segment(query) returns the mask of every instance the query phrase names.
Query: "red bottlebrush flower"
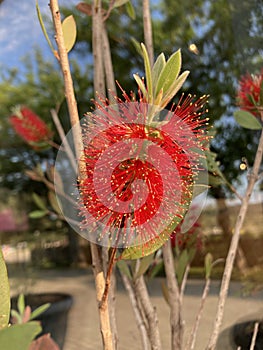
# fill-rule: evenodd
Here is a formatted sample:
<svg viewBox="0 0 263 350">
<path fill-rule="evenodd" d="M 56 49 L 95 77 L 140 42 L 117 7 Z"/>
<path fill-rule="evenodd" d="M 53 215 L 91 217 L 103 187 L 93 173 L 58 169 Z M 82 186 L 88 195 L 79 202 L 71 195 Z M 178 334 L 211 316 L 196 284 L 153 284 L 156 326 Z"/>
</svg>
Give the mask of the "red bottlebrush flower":
<svg viewBox="0 0 263 350">
<path fill-rule="evenodd" d="M 51 131 L 47 125 L 43 120 L 27 107 L 22 107 L 14 110 L 14 114 L 9 118 L 10 122 L 17 134 L 21 137 L 28 143 L 32 145 L 38 146 L 38 144 L 45 142 L 50 139 L 52 135 Z"/>
<path fill-rule="evenodd" d="M 200 224 L 196 221 L 187 232 L 183 232 L 181 231 L 183 222 L 183 220 L 175 229 L 172 233 L 170 237 L 172 247 L 175 248 L 176 246 L 180 248 L 181 250 L 191 247 L 189 246 L 194 247 L 198 250 L 201 250 L 202 246 L 202 241 L 201 237 L 198 232 L 199 228 L 200 228 Z"/>
<path fill-rule="evenodd" d="M 192 198 L 195 177 L 199 166 L 200 153 L 204 148 L 204 142 L 207 138 L 203 129 L 205 121 L 200 118 L 206 97 L 195 101 L 193 97 L 189 96 L 171 111 L 164 110 L 156 114 L 152 122 L 152 106 L 139 102 L 131 102 L 127 97 L 125 102 L 118 101 L 117 106 L 107 106 L 107 100 L 104 108 L 99 103 L 95 112 L 89 115 L 83 126 L 83 133 L 84 149 L 80 164 L 79 190 L 83 219 L 82 228 L 88 230 L 88 238 L 92 241 L 103 245 L 121 248 L 136 249 L 136 257 L 149 254 L 168 239 L 171 233 L 181 220 L 186 212 Z"/>
<path fill-rule="evenodd" d="M 263 96 L 263 68 L 260 74 L 256 75 L 252 75 L 248 74 L 241 78 L 237 95 L 237 102 L 241 109 L 247 110 L 256 116 L 259 116 L 259 112 L 263 110 L 263 101 L 261 96 Z"/>
</svg>

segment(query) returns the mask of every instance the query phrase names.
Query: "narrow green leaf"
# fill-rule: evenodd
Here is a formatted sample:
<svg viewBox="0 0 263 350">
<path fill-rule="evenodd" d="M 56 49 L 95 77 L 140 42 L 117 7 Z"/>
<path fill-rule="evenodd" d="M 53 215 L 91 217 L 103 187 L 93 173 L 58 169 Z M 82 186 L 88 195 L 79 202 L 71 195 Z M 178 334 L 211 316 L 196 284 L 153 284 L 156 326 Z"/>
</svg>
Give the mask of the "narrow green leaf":
<svg viewBox="0 0 263 350">
<path fill-rule="evenodd" d="M 116 8 L 117 8 L 127 3 L 129 0 L 115 0 L 113 7 Z"/>
<path fill-rule="evenodd" d="M 133 20 L 137 19 L 136 18 L 136 15 L 134 7 L 131 2 L 132 1 L 128 1 L 125 6 L 126 6 L 126 10 L 129 17 Z"/>
<path fill-rule="evenodd" d="M 41 325 L 37 322 L 29 322 L 24 324 L 16 324 L 9 327 L 3 328 L 5 329 L 0 330 L 0 349 L 17 350 L 28 350 L 31 342 L 35 337 L 35 336 L 41 332 Z"/>
<path fill-rule="evenodd" d="M 239 110 L 234 112 L 234 117 L 237 123 L 243 127 L 249 129 L 255 130 L 259 130 L 262 129 L 262 126 L 258 119 L 252 114 L 250 112 L 242 110 Z"/>
<path fill-rule="evenodd" d="M 179 286 L 180 285 L 181 285 L 183 279 L 187 264 L 189 263 L 189 258 L 187 250 L 183 250 L 179 257 L 177 264 L 176 273 Z"/>
<path fill-rule="evenodd" d="M 147 50 L 144 44 L 142 43 L 141 45 L 143 54 L 145 71 L 147 88 L 148 94 L 148 103 L 152 104 L 153 100 L 153 93 L 152 78 L 151 67 Z"/>
<path fill-rule="evenodd" d="M 135 278 L 137 278 L 144 274 L 148 269 L 153 260 L 154 256 L 154 254 L 151 254 L 147 256 L 142 258 L 140 261 L 140 265 L 138 270 L 135 276 Z"/>
<path fill-rule="evenodd" d="M 13 323 L 21 324 L 22 322 L 22 317 L 18 311 L 13 309 L 11 309 L 11 315 L 15 320 Z"/>
<path fill-rule="evenodd" d="M 61 206 L 59 200 L 60 199 L 56 196 L 55 192 L 51 191 L 49 191 L 48 194 L 48 198 L 51 205 L 54 210 L 58 215 L 62 215 Z"/>
<path fill-rule="evenodd" d="M 17 308 L 20 315 L 23 315 L 25 308 L 25 299 L 23 294 L 20 294 L 17 301 Z"/>
<path fill-rule="evenodd" d="M 163 107 L 165 107 L 176 94 L 181 88 L 188 76 L 190 72 L 188 71 L 184 71 L 176 80 L 172 82 L 170 86 L 166 92 L 163 97 L 164 104 Z"/>
<path fill-rule="evenodd" d="M 125 275 L 131 280 L 132 280 L 132 278 L 130 270 L 128 265 L 127 262 L 123 261 L 124 260 L 120 260 L 117 262 L 117 266 L 121 272 Z"/>
<path fill-rule="evenodd" d="M 154 94 L 154 98 L 158 94 L 156 88 L 157 88 L 157 84 L 160 74 L 164 67 L 166 63 L 165 57 L 163 53 L 161 53 L 157 58 L 154 64 L 152 71 L 152 78 Z"/>
<path fill-rule="evenodd" d="M 47 41 L 47 42 L 50 47 L 53 53 L 54 51 L 55 53 L 55 50 L 50 40 L 46 30 L 42 16 L 40 10 L 38 3 L 38 1 L 36 1 L 36 7 L 38 19 L 43 33 Z"/>
<path fill-rule="evenodd" d="M 29 213 L 29 218 L 34 219 L 38 219 L 44 217 L 46 214 L 47 216 L 48 211 L 38 210 L 36 210 Z"/>
<path fill-rule="evenodd" d="M 43 200 L 38 194 L 34 193 L 32 195 L 33 200 L 35 203 L 39 208 L 40 209 L 44 210 L 45 211 L 47 210 L 45 202 Z"/>
<path fill-rule="evenodd" d="M 133 37 L 131 37 L 131 40 L 138 54 L 143 58 L 143 55 L 141 46 L 139 42 Z"/>
<path fill-rule="evenodd" d="M 163 87 L 164 95 L 166 94 L 166 93 L 177 78 L 181 69 L 181 52 L 182 51 L 178 50 L 170 57 L 160 73 L 156 89 L 156 95 Z"/>
<path fill-rule="evenodd" d="M 163 267 L 163 260 L 159 261 L 161 262 L 156 263 L 156 264 L 152 269 L 150 272 L 150 276 L 148 277 L 153 278 L 159 273 Z"/>
<path fill-rule="evenodd" d="M 75 20 L 72 14 L 63 20 L 62 24 L 62 28 L 65 46 L 68 53 L 71 49 L 72 49 L 75 43 L 77 34 L 77 29 Z"/>
<path fill-rule="evenodd" d="M 212 269 L 212 265 L 213 257 L 211 253 L 207 253 L 205 257 L 205 263 L 204 261 L 205 267 L 205 275 L 206 279 L 210 278 L 211 273 Z"/>
<path fill-rule="evenodd" d="M 10 312 L 10 292 L 8 278 L 7 271 L 2 251 L 1 246 L 0 247 L 0 330 L 8 325 Z M 1 345 L 0 348 L 1 350 Z"/>
<path fill-rule="evenodd" d="M 145 86 L 145 85 L 141 78 L 136 74 L 133 75 L 133 76 L 140 89 L 142 93 L 145 98 L 148 98 L 148 94 L 146 89 Z"/>
<path fill-rule="evenodd" d="M 49 308 L 51 304 L 49 303 L 45 303 L 47 304 L 44 304 L 40 306 L 32 312 L 30 316 L 30 320 L 33 320 L 34 319 L 43 313 Z"/>
</svg>

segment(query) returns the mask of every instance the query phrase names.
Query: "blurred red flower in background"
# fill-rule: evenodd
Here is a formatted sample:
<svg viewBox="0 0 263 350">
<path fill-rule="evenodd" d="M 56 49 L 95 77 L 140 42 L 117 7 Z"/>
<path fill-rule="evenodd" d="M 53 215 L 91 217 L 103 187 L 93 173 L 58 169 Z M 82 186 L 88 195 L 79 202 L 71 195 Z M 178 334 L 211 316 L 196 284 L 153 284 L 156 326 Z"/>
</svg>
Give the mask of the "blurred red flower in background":
<svg viewBox="0 0 263 350">
<path fill-rule="evenodd" d="M 28 143 L 33 146 L 40 146 L 40 144 L 45 143 L 52 138 L 52 132 L 44 121 L 37 115 L 33 111 L 26 107 L 19 107 L 13 110 L 14 113 L 9 119 L 12 126 L 18 135 L 22 138 Z"/>
<path fill-rule="evenodd" d="M 237 95 L 237 102 L 240 108 L 248 111 L 252 113 L 253 115 L 258 116 L 263 109 L 263 68 L 260 74 L 256 75 L 247 74 L 241 78 Z"/>
</svg>

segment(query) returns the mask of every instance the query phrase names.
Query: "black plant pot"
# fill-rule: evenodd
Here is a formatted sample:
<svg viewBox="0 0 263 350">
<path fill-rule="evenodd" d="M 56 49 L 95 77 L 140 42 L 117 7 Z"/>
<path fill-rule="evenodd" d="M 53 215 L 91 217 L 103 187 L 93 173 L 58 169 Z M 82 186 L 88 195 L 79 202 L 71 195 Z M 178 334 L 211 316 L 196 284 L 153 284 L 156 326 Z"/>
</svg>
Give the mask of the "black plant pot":
<svg viewBox="0 0 263 350">
<path fill-rule="evenodd" d="M 259 321 L 259 326 L 255 345 L 254 350 L 262 350 L 263 348 L 263 322 L 258 320 L 249 320 L 251 321 L 246 321 L 241 323 L 235 324 L 232 329 L 232 338 L 234 343 L 236 347 L 240 346 L 242 350 L 249 350 L 250 348 L 252 338 L 254 330 L 255 323 Z"/>
<path fill-rule="evenodd" d="M 42 326 L 42 332 L 39 336 L 49 333 L 51 334 L 51 336 L 59 346 L 61 350 L 63 349 L 64 342 L 67 328 L 68 314 L 71 307 L 73 303 L 73 299 L 71 295 L 67 294 L 59 293 L 41 293 L 37 294 L 31 294 L 25 295 L 25 304 L 31 307 L 32 311 L 44 304 L 49 303 L 51 304 L 49 308 L 35 319 L 40 321 Z M 11 299 L 11 308 L 17 310 L 17 296 Z"/>
</svg>

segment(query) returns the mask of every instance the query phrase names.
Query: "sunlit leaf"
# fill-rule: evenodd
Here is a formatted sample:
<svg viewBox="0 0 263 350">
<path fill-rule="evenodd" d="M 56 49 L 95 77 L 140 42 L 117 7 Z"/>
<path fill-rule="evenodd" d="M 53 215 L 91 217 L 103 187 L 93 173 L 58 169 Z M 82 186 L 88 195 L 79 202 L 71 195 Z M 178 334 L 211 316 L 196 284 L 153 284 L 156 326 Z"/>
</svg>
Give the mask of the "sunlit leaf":
<svg viewBox="0 0 263 350">
<path fill-rule="evenodd" d="M 164 95 L 165 95 L 177 78 L 181 69 L 181 52 L 182 51 L 178 50 L 170 57 L 160 73 L 156 89 L 156 95 L 163 87 Z"/>
<path fill-rule="evenodd" d="M 38 219 L 44 217 L 46 214 L 47 216 L 48 211 L 40 210 L 36 210 L 29 213 L 29 218 L 34 219 Z"/>
<path fill-rule="evenodd" d="M 234 117 L 238 124 L 243 127 L 249 129 L 255 130 L 259 130 L 262 129 L 262 126 L 258 119 L 252 114 L 250 112 L 242 110 L 239 110 L 234 112 Z"/>
<path fill-rule="evenodd" d="M 30 320 L 33 320 L 34 319 L 43 313 L 49 308 L 51 304 L 49 303 L 45 303 L 47 304 L 44 304 L 40 306 L 32 312 L 30 316 Z"/>
<path fill-rule="evenodd" d="M 75 20 L 73 16 L 71 15 L 70 15 L 63 20 L 62 25 L 63 34 L 65 46 L 68 53 L 71 50 L 75 43 L 77 34 L 77 29 Z"/>
<path fill-rule="evenodd" d="M 189 258 L 187 250 L 183 250 L 179 257 L 176 268 L 176 272 L 178 284 L 181 285 L 184 275 L 187 265 L 189 262 Z"/>
<path fill-rule="evenodd" d="M 21 314 L 19 315 L 23 315 L 25 308 L 25 301 L 24 294 L 20 294 L 18 297 L 17 304 L 18 312 Z"/>
<path fill-rule="evenodd" d="M 11 350 L 28 350 L 31 342 L 35 337 L 35 336 L 41 332 L 41 325 L 37 322 L 30 322 L 22 324 L 16 324 L 9 327 L 4 328 L 0 330 L 0 349 Z"/>
<path fill-rule="evenodd" d="M 157 58 L 154 64 L 152 71 L 152 78 L 154 89 L 154 95 L 156 98 L 156 90 L 157 84 L 160 74 L 164 67 L 166 63 L 165 57 L 163 53 L 161 53 Z"/>
<path fill-rule="evenodd" d="M 128 0 L 115 0 L 114 2 L 114 6 L 112 7 L 116 8 L 121 6 L 127 3 L 128 2 L 130 1 Z"/>
<path fill-rule="evenodd" d="M 0 245 L 0 330 L 8 325 L 9 320 L 10 308 L 10 294 L 8 278 L 7 271 L 1 247 Z M 1 347 L 0 345 L 0 349 L 2 349 Z"/>
<path fill-rule="evenodd" d="M 150 66 L 149 56 L 146 48 L 144 44 L 142 43 L 141 45 L 143 53 L 144 63 L 145 72 L 146 78 L 147 87 L 148 97 L 148 103 L 150 103 L 151 104 L 153 100 L 153 92 L 152 79 L 151 64 Z"/>
<path fill-rule="evenodd" d="M 41 28 L 44 35 L 53 53 L 54 51 L 55 53 L 55 50 L 50 40 L 46 30 L 42 16 L 40 10 L 38 3 L 38 1 L 36 1 L 36 6 L 37 14 Z"/>
<path fill-rule="evenodd" d="M 132 1 L 128 1 L 126 4 L 126 9 L 127 13 L 132 20 L 135 20 L 136 19 L 136 15 L 134 7 L 131 2 Z"/>
</svg>

